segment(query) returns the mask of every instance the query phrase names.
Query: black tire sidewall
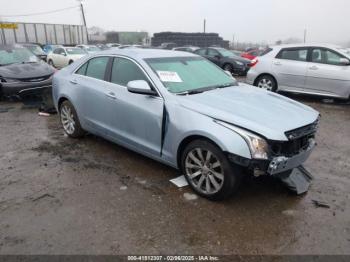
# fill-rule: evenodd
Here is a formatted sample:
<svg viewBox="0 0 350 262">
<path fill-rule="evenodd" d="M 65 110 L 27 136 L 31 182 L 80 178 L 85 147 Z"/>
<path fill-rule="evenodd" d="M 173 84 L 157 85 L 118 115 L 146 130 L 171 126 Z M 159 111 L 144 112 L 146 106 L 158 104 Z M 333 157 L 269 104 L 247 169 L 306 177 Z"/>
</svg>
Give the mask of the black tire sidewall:
<svg viewBox="0 0 350 262">
<path fill-rule="evenodd" d="M 80 122 L 78 116 L 74 107 L 70 101 L 66 100 L 60 105 L 59 111 L 60 115 L 60 120 L 62 127 L 63 125 L 61 119 L 61 110 L 63 106 L 66 106 L 70 108 L 72 112 L 74 119 L 75 122 L 74 131 L 72 134 L 68 134 L 65 130 L 65 133 L 69 136 L 73 138 L 77 138 L 82 137 L 85 133 L 80 124 Z"/>
<path fill-rule="evenodd" d="M 200 139 L 201 140 L 195 140 L 188 144 L 184 150 L 181 156 L 181 170 L 191 188 L 199 195 L 210 200 L 216 201 L 225 199 L 231 196 L 237 189 L 240 183 L 242 176 L 242 171 L 239 166 L 235 166 L 231 163 L 229 161 L 223 151 L 213 143 L 209 141 Z M 205 150 L 210 150 L 220 161 L 222 165 L 224 173 L 224 183 L 221 189 L 217 193 L 211 194 L 205 194 L 197 190 L 191 183 L 186 173 L 185 166 L 185 161 L 188 153 L 195 148 L 201 148 Z"/>
<path fill-rule="evenodd" d="M 227 63 L 223 65 L 223 70 L 228 71 L 232 73 L 233 69 L 233 66 L 231 64 Z M 228 67 L 228 69 L 225 68 Z"/>
</svg>

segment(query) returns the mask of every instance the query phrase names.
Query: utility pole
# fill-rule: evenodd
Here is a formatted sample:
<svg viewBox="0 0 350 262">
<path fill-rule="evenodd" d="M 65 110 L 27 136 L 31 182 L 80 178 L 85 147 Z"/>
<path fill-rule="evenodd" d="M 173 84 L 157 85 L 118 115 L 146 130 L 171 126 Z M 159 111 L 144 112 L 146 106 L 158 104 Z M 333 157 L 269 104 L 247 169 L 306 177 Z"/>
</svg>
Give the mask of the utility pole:
<svg viewBox="0 0 350 262">
<path fill-rule="evenodd" d="M 87 39 L 88 44 L 89 42 L 89 37 L 87 28 L 85 14 L 83 5 L 82 1 L 83 3 L 83 0 L 78 0 L 80 3 L 80 7 L 83 21 L 83 25 L 85 26 L 85 28 Z"/>
<path fill-rule="evenodd" d="M 304 31 L 304 43 L 306 43 L 307 30 L 305 28 Z"/>
<path fill-rule="evenodd" d="M 203 32 L 206 33 L 206 19 L 204 19 L 204 20 L 203 28 L 204 26 L 203 30 L 204 28 Z"/>
<path fill-rule="evenodd" d="M 232 49 L 234 49 L 235 43 L 235 36 L 233 33 L 232 44 Z"/>
</svg>

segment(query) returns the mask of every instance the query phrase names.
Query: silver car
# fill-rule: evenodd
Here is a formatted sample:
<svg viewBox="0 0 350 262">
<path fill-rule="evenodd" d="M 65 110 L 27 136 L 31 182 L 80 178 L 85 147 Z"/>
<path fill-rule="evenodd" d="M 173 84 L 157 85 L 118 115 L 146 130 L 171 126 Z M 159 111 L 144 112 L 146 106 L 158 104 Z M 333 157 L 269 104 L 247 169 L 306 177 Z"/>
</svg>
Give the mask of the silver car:
<svg viewBox="0 0 350 262">
<path fill-rule="evenodd" d="M 288 45 L 272 47 L 268 49 L 255 61 L 255 65 L 249 70 L 247 77 L 247 83 L 272 91 L 284 91 L 288 92 L 309 94 L 344 99 L 350 99 L 350 50 L 331 45 L 324 45 L 304 44 L 302 45 Z"/>
<path fill-rule="evenodd" d="M 297 175 L 294 171 L 307 159 L 315 145 L 314 139 L 319 116 L 318 112 L 307 106 L 282 96 L 246 85 L 238 84 L 234 78 L 206 59 L 190 53 L 164 50 L 140 49 L 115 49 L 88 56 L 55 73 L 53 83 L 53 97 L 65 132 L 72 138 L 82 137 L 86 131 L 116 143 L 180 170 L 185 176 L 193 190 L 202 196 L 214 200 L 224 199 L 237 189 L 244 171 L 259 175 L 268 174 L 285 179 L 291 174 Z"/>
</svg>

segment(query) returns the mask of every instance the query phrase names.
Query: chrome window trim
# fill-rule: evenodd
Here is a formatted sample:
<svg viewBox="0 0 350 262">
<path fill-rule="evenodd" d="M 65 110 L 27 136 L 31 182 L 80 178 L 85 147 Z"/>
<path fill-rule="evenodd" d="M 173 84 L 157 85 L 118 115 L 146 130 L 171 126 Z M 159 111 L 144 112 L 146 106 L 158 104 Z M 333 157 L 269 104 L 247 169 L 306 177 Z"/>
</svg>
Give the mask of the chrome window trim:
<svg viewBox="0 0 350 262">
<path fill-rule="evenodd" d="M 117 58 L 122 58 L 130 60 L 130 61 L 135 63 L 141 70 L 145 75 L 148 80 L 152 83 L 152 85 L 157 93 L 158 97 L 162 99 L 164 99 L 164 98 L 158 88 L 155 84 L 153 80 L 140 64 L 135 60 L 129 57 L 121 55 L 110 55 L 100 54 L 102 55 L 98 55 L 91 57 L 83 63 L 78 66 L 72 73 L 73 74 L 78 75 L 78 76 L 92 79 L 115 85 L 123 88 L 127 88 L 127 86 L 125 86 L 118 84 L 110 82 L 112 81 L 107 81 L 99 79 L 98 79 L 84 75 L 78 74 L 76 73 L 78 70 L 92 59 L 100 57 Z M 113 69 L 113 65 L 112 63 L 112 67 Z"/>
</svg>

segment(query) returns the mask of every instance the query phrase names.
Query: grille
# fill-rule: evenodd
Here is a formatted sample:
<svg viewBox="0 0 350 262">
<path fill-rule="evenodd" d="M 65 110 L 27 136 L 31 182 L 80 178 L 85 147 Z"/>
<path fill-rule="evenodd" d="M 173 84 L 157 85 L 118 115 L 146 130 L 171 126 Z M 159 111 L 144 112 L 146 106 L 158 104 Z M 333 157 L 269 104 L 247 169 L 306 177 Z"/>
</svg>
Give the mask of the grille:
<svg viewBox="0 0 350 262">
<path fill-rule="evenodd" d="M 47 75 L 45 76 L 38 77 L 32 78 L 21 78 L 20 81 L 23 82 L 39 82 L 44 81 L 50 78 L 51 76 L 52 75 Z"/>
<path fill-rule="evenodd" d="M 315 134 L 318 126 L 318 119 L 315 122 L 309 125 L 289 131 L 285 132 L 286 135 L 289 141 L 278 142 L 273 142 L 269 145 L 273 156 L 279 156 L 284 155 L 282 156 L 290 157 L 295 155 L 306 149 L 309 145 L 311 140 L 315 138 Z"/>
</svg>

